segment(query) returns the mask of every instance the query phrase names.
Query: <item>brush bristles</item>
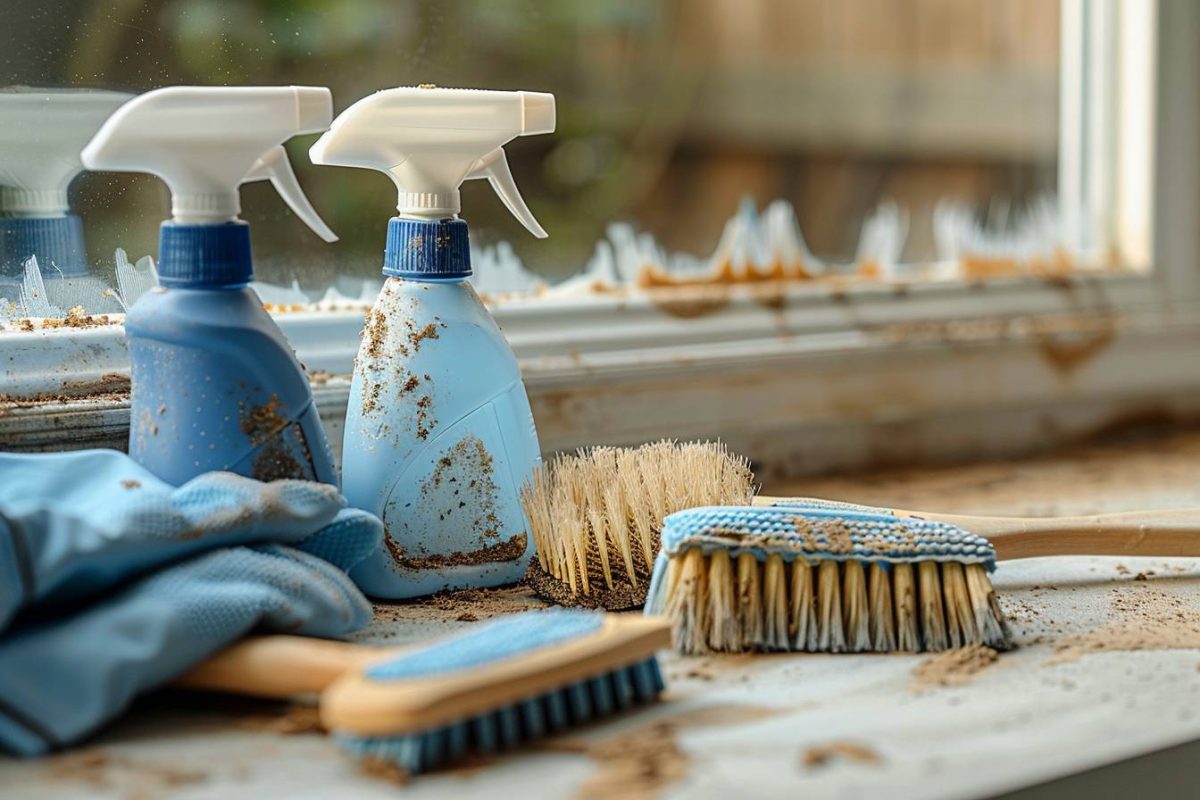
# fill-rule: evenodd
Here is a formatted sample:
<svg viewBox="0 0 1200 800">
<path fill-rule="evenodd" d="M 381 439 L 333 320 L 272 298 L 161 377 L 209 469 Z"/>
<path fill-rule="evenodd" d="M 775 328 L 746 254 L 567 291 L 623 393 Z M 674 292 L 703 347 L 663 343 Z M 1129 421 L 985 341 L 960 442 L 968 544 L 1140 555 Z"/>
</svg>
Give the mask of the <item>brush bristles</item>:
<svg viewBox="0 0 1200 800">
<path fill-rule="evenodd" d="M 361 736 L 335 731 L 335 740 L 358 759 L 393 766 L 408 774 L 416 774 L 456 762 L 473 753 L 486 755 L 514 748 L 527 741 L 531 741 L 606 717 L 633 706 L 653 702 L 665 688 L 656 658 L 650 657 L 632 665 L 449 725 L 417 733 L 392 736 Z"/>
<path fill-rule="evenodd" d="M 599 447 L 559 456 L 538 468 L 520 493 L 537 552 L 539 569 L 565 585 L 573 595 L 589 596 L 619 587 L 629 587 L 625 594 L 637 601 L 625 606 L 641 604 L 659 546 L 662 520 L 668 514 L 694 506 L 748 504 L 753 497 L 753 475 L 746 460 L 731 454 L 723 444 L 661 441 L 636 448 Z"/>
<path fill-rule="evenodd" d="M 768 554 L 764 562 L 745 551 L 733 558 L 721 548 L 706 554 L 698 547 L 690 547 L 667 559 L 663 608 L 649 610 L 664 613 L 671 620 L 676 649 L 687 654 L 752 651 L 894 652 L 939 651 L 978 643 L 1001 650 L 1010 646 L 1008 632 L 984 565 L 923 561 L 913 564 L 824 560 L 816 562 L 798 558 L 788 563 L 778 554 Z"/>
</svg>

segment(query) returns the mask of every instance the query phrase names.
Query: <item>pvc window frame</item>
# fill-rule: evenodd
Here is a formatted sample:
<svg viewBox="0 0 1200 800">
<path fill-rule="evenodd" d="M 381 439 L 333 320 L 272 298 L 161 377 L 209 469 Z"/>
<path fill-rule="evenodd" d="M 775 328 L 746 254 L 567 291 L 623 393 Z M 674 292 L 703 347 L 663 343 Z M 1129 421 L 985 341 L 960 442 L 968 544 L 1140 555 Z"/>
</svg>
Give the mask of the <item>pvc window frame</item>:
<svg viewBox="0 0 1200 800">
<path fill-rule="evenodd" d="M 731 287 L 717 299 L 699 290 L 695 302 L 715 304 L 712 312 L 697 318 L 675 313 L 638 291 L 543 299 L 498 300 L 491 308 L 521 362 L 546 451 L 599 442 L 631 442 L 666 436 L 721 436 L 767 455 L 772 431 L 841 431 L 811 464 L 817 469 L 840 448 L 867 453 L 860 429 L 901 419 L 973 412 L 978 418 L 1113 398 L 1114 403 L 1157 395 L 1170 399 L 1200 390 L 1200 363 L 1151 365 L 1144 357 L 1124 376 L 1110 374 L 1139 356 L 1122 347 L 1067 386 L 1023 349 L 1053 338 L 1068 347 L 1121 331 L 1122 342 L 1169 347 L 1196 339 L 1200 321 L 1200 98 L 1191 83 L 1200 70 L 1200 6 L 1185 0 L 1063 0 L 1059 189 L 1064 238 L 1076 247 L 1131 255 L 1125 271 L 1075 275 L 1053 280 L 1018 279 L 929 283 Z M 11 397 L 53 395 L 66 383 L 101 386 L 114 376 L 128 375 L 128 358 L 118 326 L 109 328 L 0 333 L 0 354 L 7 362 L 0 390 Z M 362 311 L 281 313 L 277 319 L 308 369 L 335 376 L 314 386 L 314 393 L 336 442 L 363 317 Z M 0 444 L 36 449 L 120 441 L 127 421 L 126 407 L 119 397 L 44 403 L 0 416 Z M 902 364 L 906 383 L 938 385 L 921 403 L 866 403 L 872 392 L 887 393 L 883 375 Z M 983 398 L 965 384 L 1007 366 L 1025 386 L 1007 385 Z M 756 374 L 761 390 L 733 409 L 728 381 Z M 806 417 L 771 400 L 775 392 L 802 392 Z M 834 384 L 859 386 L 863 407 L 848 411 Z M 947 432 L 940 447 L 960 450 Z"/>
</svg>

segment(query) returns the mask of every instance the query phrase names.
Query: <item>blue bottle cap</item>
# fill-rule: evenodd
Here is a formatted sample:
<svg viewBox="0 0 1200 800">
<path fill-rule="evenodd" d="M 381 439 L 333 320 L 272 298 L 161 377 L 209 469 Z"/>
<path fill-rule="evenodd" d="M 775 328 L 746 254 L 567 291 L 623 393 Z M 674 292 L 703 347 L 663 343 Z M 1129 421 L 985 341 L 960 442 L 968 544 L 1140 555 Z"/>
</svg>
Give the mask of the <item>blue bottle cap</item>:
<svg viewBox="0 0 1200 800">
<path fill-rule="evenodd" d="M 31 256 L 36 256 L 42 275 L 53 275 L 55 269 L 65 278 L 80 277 L 90 272 L 84 246 L 82 222 L 76 214 L 67 215 L 48 218 L 0 218 L 0 276 L 20 278 L 23 274 L 24 264 Z"/>
<path fill-rule="evenodd" d="M 464 278 L 472 275 L 467 222 L 460 219 L 418 220 L 395 217 L 389 220 L 384 258 L 383 274 L 387 276 L 418 280 Z"/>
<path fill-rule="evenodd" d="M 197 287 L 241 286 L 253 280 L 249 225 L 241 220 L 218 224 L 183 224 L 167 221 L 160 226 L 159 258 L 158 271 L 161 284 L 168 286 Z"/>
</svg>

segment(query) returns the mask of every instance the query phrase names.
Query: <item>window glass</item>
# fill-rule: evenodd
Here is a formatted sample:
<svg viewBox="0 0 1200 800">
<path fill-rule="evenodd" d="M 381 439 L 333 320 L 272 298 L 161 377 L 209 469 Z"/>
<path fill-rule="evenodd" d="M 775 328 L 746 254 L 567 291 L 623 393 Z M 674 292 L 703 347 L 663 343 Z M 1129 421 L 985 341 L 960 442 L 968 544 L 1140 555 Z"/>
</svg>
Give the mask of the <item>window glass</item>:
<svg viewBox="0 0 1200 800">
<path fill-rule="evenodd" d="M 513 220 L 483 181 L 463 186 L 463 208 L 478 247 L 508 241 L 525 267 L 553 280 L 579 272 L 614 221 L 652 235 L 664 250 L 708 259 L 742 200 L 760 212 L 777 199 L 791 204 L 806 247 L 821 261 L 862 269 L 865 254 L 916 264 L 934 263 L 965 241 L 986 252 L 985 230 L 1016 238 L 1040 257 L 1053 250 L 1058 133 L 1060 12 L 1058 4 L 1041 0 L 601 0 L 475 0 L 411 2 L 392 0 L 154 0 L 142 3 L 43 0 L 8 4 L 0 13 L 0 57 L 10 85 L 105 88 L 136 92 L 171 84 L 313 84 L 332 88 L 336 112 L 376 89 L 420 83 L 550 91 L 558 97 L 558 132 L 517 140 L 506 148 L 517 184 L 551 238 L 535 241 Z M 288 144 L 299 181 L 342 241 L 328 246 L 311 234 L 264 182 L 242 188 L 243 216 L 252 226 L 259 280 L 320 290 L 339 276 L 377 278 L 386 222 L 395 209 L 395 189 L 385 176 L 371 171 L 313 166 L 306 155 L 315 135 Z M 97 275 L 112 284 L 117 247 L 132 260 L 155 253 L 158 223 L 170 212 L 166 190 L 155 177 L 121 174 L 85 174 L 71 186 L 72 207 L 84 220 L 89 258 Z"/>
</svg>

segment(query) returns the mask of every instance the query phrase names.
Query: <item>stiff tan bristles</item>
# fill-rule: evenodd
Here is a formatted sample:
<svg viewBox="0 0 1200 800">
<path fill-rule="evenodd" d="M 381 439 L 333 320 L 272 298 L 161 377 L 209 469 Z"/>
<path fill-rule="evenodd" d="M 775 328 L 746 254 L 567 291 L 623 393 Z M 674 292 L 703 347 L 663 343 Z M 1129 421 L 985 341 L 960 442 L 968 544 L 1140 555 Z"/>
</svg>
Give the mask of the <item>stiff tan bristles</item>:
<svg viewBox="0 0 1200 800">
<path fill-rule="evenodd" d="M 817 569 L 817 595 L 816 612 L 818 623 L 818 650 L 830 652 L 844 652 L 846 648 L 842 625 L 841 592 L 838 564 L 834 561 L 819 562 Z"/>
<path fill-rule="evenodd" d="M 763 639 L 763 617 L 762 613 L 763 597 L 759 579 L 759 562 L 751 553 L 741 553 L 737 559 L 737 605 L 735 612 L 742 636 L 741 649 L 752 649 Z"/>
<path fill-rule="evenodd" d="M 965 568 L 968 589 L 970 597 L 970 603 L 975 615 L 977 629 L 981 638 L 986 641 L 1002 640 L 1008 636 L 1003 623 L 1004 618 L 995 593 L 985 568 L 979 564 L 968 564 Z"/>
<path fill-rule="evenodd" d="M 871 641 L 869 633 L 869 603 L 865 575 L 861 561 L 846 561 L 843 566 L 843 590 L 842 601 L 844 612 L 844 630 L 846 635 L 848 649 L 852 652 L 862 652 L 871 649 Z"/>
<path fill-rule="evenodd" d="M 776 554 L 771 554 L 766 558 L 763 581 L 764 642 L 766 647 L 773 650 L 785 650 L 790 649 L 788 630 L 789 625 L 785 568 L 782 557 Z"/>
<path fill-rule="evenodd" d="M 898 563 L 892 566 L 893 596 L 897 632 L 896 647 L 901 652 L 916 652 L 921 649 L 920 630 L 918 619 L 916 592 L 912 565 L 907 563 Z"/>
<path fill-rule="evenodd" d="M 883 652 L 937 651 L 977 644 L 1003 650 L 1010 646 L 1009 635 L 984 564 L 928 561 L 894 563 L 851 559 L 810 561 L 798 556 L 789 561 L 779 553 L 730 552 L 719 548 L 707 553 L 700 547 L 688 547 L 662 558 L 664 583 L 655 592 L 654 613 L 663 613 L 672 620 L 676 647 L 684 653 L 764 651 Z"/>
<path fill-rule="evenodd" d="M 942 580 L 948 632 L 952 648 L 957 648 L 980 640 L 970 602 L 965 576 L 962 564 L 946 562 L 942 564 Z"/>
<path fill-rule="evenodd" d="M 709 641 L 712 648 L 721 651 L 735 651 L 741 649 L 741 637 L 739 624 L 735 615 L 734 578 L 731 559 L 728 552 L 721 549 L 712 553 L 709 559 L 708 595 L 709 599 Z"/>
<path fill-rule="evenodd" d="M 560 603 L 598 606 L 614 610 L 638 607 L 644 602 L 654 558 L 659 548 L 662 519 L 670 513 L 695 506 L 748 504 L 754 495 L 753 475 L 746 460 L 731 454 L 723 444 L 710 442 L 682 443 L 663 441 L 632 448 L 599 447 L 558 456 L 537 469 L 522 489 L 521 498 L 538 558 L 527 577 L 534 590 Z"/>
<path fill-rule="evenodd" d="M 701 552 L 696 549 L 685 554 L 676 575 L 668 577 L 669 604 L 668 616 L 676 622 L 676 634 L 679 638 L 679 645 L 682 652 L 697 653 L 706 651 L 707 633 L 711 623 L 707 593 L 707 565 Z"/>
<path fill-rule="evenodd" d="M 815 614 L 814 585 L 811 566 L 801 557 L 792 562 L 792 584 L 789 631 L 792 639 L 792 648 L 799 650 L 815 650 L 817 646 L 817 637 L 818 625 Z"/>
<path fill-rule="evenodd" d="M 868 595 L 869 594 L 870 650 L 885 652 L 897 650 L 893 612 L 891 581 L 886 569 L 880 563 L 870 564 Z"/>
<path fill-rule="evenodd" d="M 942 600 L 942 589 L 938 565 L 934 562 L 920 562 L 918 566 L 920 617 L 923 640 L 923 649 L 929 651 L 941 651 L 949 648 L 946 632 L 946 623 Z"/>
</svg>

